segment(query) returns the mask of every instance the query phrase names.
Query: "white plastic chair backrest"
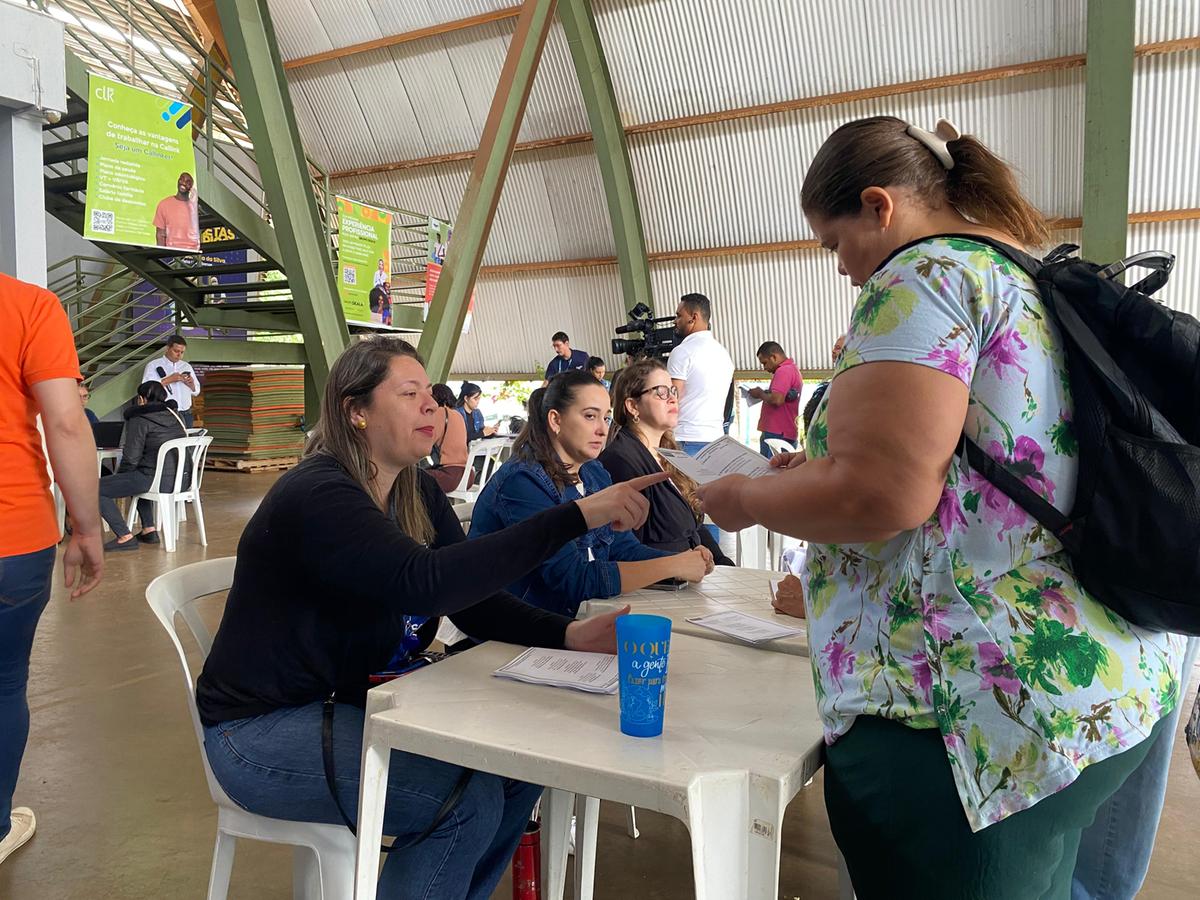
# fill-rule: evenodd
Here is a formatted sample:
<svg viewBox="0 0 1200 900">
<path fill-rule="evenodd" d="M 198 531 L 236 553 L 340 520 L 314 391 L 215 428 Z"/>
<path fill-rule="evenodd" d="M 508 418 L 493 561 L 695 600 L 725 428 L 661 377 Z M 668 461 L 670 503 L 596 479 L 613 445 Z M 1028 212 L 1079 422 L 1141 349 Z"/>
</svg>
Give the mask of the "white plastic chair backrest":
<svg viewBox="0 0 1200 900">
<path fill-rule="evenodd" d="M 155 471 L 150 491 L 177 494 L 184 492 L 183 484 L 189 484 L 188 492 L 199 493 L 204 470 L 203 465 L 208 448 L 214 438 L 210 436 L 198 436 L 172 439 L 165 442 L 159 448 Z M 171 453 L 176 454 L 174 485 L 170 491 L 161 491 L 162 479 Z M 190 480 L 185 482 L 185 471 L 191 475 Z"/>
<path fill-rule="evenodd" d="M 453 510 L 458 520 L 465 530 L 469 529 L 475 503 L 474 501 L 470 501 L 453 504 Z"/>
<path fill-rule="evenodd" d="M 791 444 L 783 439 L 775 438 L 769 438 L 765 440 L 766 446 L 771 450 L 773 454 L 784 453 L 789 453 L 796 452 L 796 448 Z"/>
<path fill-rule="evenodd" d="M 211 771 L 204 748 L 204 735 L 195 700 L 195 683 L 176 623 L 176 616 L 182 617 L 198 645 L 203 662 L 211 651 L 212 637 L 196 609 L 195 601 L 201 597 L 227 590 L 232 586 L 236 557 L 226 557 L 186 565 L 166 573 L 153 580 L 146 589 L 147 602 L 170 637 L 178 653 L 185 680 L 189 711 L 196 736 L 205 773 L 213 800 L 219 805 L 234 806 Z"/>
</svg>

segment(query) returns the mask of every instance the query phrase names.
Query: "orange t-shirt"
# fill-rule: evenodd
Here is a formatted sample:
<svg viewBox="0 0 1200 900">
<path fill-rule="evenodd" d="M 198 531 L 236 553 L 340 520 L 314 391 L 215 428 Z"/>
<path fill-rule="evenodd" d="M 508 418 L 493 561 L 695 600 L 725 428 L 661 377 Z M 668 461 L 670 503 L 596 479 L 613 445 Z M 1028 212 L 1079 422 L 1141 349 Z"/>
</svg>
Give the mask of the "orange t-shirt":
<svg viewBox="0 0 1200 900">
<path fill-rule="evenodd" d="M 57 297 L 47 290 L 0 273 L 0 558 L 34 552 L 55 545 L 59 538 L 46 461 L 36 421 L 37 409 L 31 385 L 53 378 L 81 378 L 70 322 Z"/>
<path fill-rule="evenodd" d="M 199 235 L 194 226 L 191 202 L 181 200 L 174 195 L 162 199 L 157 205 L 153 221 L 154 227 L 165 229 L 165 246 L 169 248 L 199 250 Z"/>
</svg>

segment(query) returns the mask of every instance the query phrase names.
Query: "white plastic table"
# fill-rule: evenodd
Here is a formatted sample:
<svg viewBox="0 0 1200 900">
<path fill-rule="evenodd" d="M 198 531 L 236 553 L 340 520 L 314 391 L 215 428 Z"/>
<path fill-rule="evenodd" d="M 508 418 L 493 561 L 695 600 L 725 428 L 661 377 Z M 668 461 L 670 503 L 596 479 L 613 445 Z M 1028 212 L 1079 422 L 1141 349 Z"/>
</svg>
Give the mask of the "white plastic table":
<svg viewBox="0 0 1200 900">
<path fill-rule="evenodd" d="M 633 613 L 662 615 L 672 620 L 672 634 L 684 634 L 758 649 L 803 656 L 809 656 L 806 620 L 776 613 L 772 606 L 769 584 L 771 578 L 781 578 L 786 573 L 735 567 L 719 566 L 700 583 L 672 592 L 646 589 L 604 600 L 590 600 L 581 605 L 577 617 L 584 618 L 629 604 Z M 804 629 L 804 633 L 793 637 L 752 645 L 687 621 L 687 619 L 731 609 L 787 627 Z"/>
<path fill-rule="evenodd" d="M 99 473 L 103 475 L 103 466 L 105 461 L 112 460 L 118 464 L 121 462 L 123 451 L 117 447 L 110 449 L 96 449 L 97 461 Z"/>
<path fill-rule="evenodd" d="M 519 683 L 491 676 L 493 671 L 519 654 L 524 648 L 492 641 L 368 692 L 358 817 L 359 839 L 355 883 L 355 900 L 374 900 L 390 752 L 397 749 L 550 788 L 543 800 L 542 890 L 547 900 L 558 900 L 563 894 L 571 813 L 576 793 L 659 811 L 685 821 L 691 834 L 696 900 L 774 900 L 777 896 L 782 820 L 788 803 L 821 765 L 823 744 L 808 661 L 787 653 L 760 653 L 751 648 L 679 635 L 671 642 L 665 731 L 660 737 L 641 739 L 620 733 L 617 697 Z"/>
</svg>

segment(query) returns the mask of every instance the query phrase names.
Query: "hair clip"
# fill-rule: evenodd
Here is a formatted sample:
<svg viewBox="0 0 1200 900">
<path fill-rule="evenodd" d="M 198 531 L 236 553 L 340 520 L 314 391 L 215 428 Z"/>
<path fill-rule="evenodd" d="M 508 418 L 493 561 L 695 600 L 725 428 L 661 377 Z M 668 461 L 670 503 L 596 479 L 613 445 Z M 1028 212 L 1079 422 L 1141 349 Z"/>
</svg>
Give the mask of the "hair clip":
<svg viewBox="0 0 1200 900">
<path fill-rule="evenodd" d="M 954 160 L 948 149 L 948 142 L 959 139 L 961 135 L 956 126 L 944 118 L 940 118 L 932 132 L 911 124 L 906 127 L 907 134 L 923 144 L 934 154 L 945 169 L 950 171 L 954 166 Z"/>
</svg>

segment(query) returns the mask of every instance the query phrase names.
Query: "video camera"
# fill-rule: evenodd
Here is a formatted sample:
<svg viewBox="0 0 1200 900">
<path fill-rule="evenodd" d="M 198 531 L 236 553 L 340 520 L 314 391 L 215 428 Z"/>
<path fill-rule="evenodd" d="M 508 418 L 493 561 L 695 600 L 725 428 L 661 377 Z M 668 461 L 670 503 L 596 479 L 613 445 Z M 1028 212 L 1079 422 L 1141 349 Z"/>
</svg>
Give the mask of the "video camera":
<svg viewBox="0 0 1200 900">
<path fill-rule="evenodd" d="M 626 339 L 614 337 L 611 342 L 612 355 L 627 354 L 631 359 L 644 358 L 653 358 L 664 360 L 676 344 L 673 316 L 657 318 L 652 317 L 652 310 L 644 303 L 640 302 L 628 312 L 629 320 L 625 325 L 619 326 L 614 329 L 615 334 L 642 334 L 641 338 Z"/>
</svg>

